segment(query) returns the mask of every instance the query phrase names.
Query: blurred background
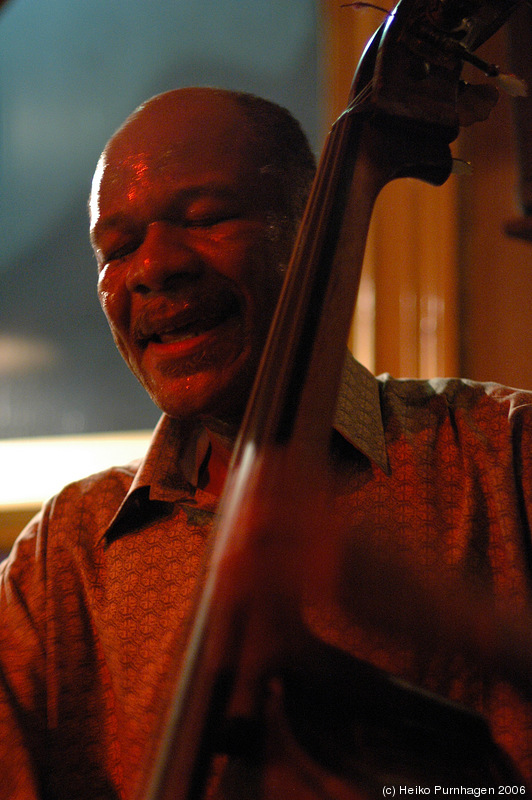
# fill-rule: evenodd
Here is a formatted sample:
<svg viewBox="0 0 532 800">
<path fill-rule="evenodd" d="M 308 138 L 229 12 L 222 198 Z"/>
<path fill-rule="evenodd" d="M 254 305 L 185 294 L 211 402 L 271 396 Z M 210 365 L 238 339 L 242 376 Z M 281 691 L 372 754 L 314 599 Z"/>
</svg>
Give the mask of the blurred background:
<svg viewBox="0 0 532 800">
<path fill-rule="evenodd" d="M 31 509 L 70 478 L 141 452 L 159 413 L 118 356 L 95 297 L 96 269 L 88 242 L 86 205 L 93 169 L 105 142 L 127 115 L 148 96 L 177 86 L 204 84 L 253 91 L 285 105 L 299 118 L 318 154 L 331 121 L 343 110 L 354 70 L 366 41 L 382 20 L 382 13 L 373 9 L 357 10 L 334 0 L 246 0 L 206 0 L 196 4 L 181 0 L 78 0 L 7 0 L 0 7 L 0 487 L 0 527 L 7 542 Z M 515 103 L 503 96 L 488 122 L 465 131 L 455 146 L 456 155 L 473 162 L 472 178 L 452 178 L 439 190 L 408 180 L 386 187 L 374 216 L 351 345 L 356 355 L 374 372 L 389 371 L 398 376 L 460 375 L 532 388 L 531 334 L 532 244 L 527 240 L 526 165 L 519 141 Z M 504 65 L 516 57 L 506 29 L 487 45 L 482 55 Z M 529 15 L 513 29 L 531 32 Z M 530 37 L 518 47 L 530 55 Z M 517 228 L 519 237 L 507 235 L 508 227 Z"/>
</svg>

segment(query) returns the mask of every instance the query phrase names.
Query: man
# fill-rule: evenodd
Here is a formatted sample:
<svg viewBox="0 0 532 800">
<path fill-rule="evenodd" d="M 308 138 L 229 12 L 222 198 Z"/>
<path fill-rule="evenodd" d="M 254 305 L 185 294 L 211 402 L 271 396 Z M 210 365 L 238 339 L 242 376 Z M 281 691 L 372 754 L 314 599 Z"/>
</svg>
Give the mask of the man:
<svg viewBox="0 0 532 800">
<path fill-rule="evenodd" d="M 91 235 L 99 270 L 99 296 L 120 353 L 164 413 L 145 460 L 74 483 L 52 500 L 22 535 L 2 570 L 0 663 L 2 796 L 8 798 L 134 798 L 173 687 L 176 652 L 182 652 L 193 595 L 201 579 L 201 563 L 232 447 L 264 342 L 313 170 L 311 154 L 297 125 L 281 110 L 258 99 L 217 90 L 188 89 L 157 96 L 135 112 L 109 142 L 98 164 L 91 194 Z M 412 548 L 422 584 L 443 571 L 475 582 L 486 593 L 525 611 L 530 608 L 531 397 L 525 393 L 458 381 L 378 381 L 357 365 L 348 361 L 338 406 L 331 456 L 336 476 L 334 516 L 357 534 L 344 544 L 344 606 L 308 609 L 309 626 L 325 640 L 487 714 L 499 742 L 506 746 L 527 777 L 532 776 L 532 710 L 514 688 L 438 645 L 410 646 L 349 616 L 360 575 L 354 572 L 356 541 L 367 536 L 379 553 Z"/>
</svg>

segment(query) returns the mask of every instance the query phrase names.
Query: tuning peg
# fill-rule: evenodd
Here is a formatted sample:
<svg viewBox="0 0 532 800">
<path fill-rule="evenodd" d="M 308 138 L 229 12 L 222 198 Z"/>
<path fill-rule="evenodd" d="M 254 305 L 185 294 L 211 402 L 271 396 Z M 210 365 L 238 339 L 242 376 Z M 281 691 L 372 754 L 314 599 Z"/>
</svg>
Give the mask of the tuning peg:
<svg viewBox="0 0 532 800">
<path fill-rule="evenodd" d="M 527 96 L 527 84 L 523 79 L 511 74 L 501 73 L 500 69 L 497 65 L 488 63 L 461 46 L 460 53 L 462 60 L 466 61 L 482 71 L 486 76 L 494 78 L 497 85 L 508 94 L 513 97 L 523 97 Z"/>
<path fill-rule="evenodd" d="M 499 72 L 499 74 L 495 77 L 495 81 L 500 88 L 512 97 L 526 97 L 528 93 L 526 81 L 512 74 L 504 74 Z"/>
</svg>

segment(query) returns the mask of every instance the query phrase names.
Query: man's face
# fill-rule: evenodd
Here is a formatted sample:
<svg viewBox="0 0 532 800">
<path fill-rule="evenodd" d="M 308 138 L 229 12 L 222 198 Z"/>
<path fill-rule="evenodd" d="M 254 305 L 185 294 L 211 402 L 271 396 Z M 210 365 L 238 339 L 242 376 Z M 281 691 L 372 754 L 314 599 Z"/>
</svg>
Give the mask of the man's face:
<svg viewBox="0 0 532 800">
<path fill-rule="evenodd" d="M 243 115 L 231 101 L 184 92 L 172 114 L 166 101 L 149 105 L 112 140 L 101 159 L 94 180 L 91 201 L 91 237 L 99 268 L 98 294 L 120 352 L 160 408 L 175 418 L 216 418 L 231 423 L 239 422 L 258 363 L 280 288 L 279 249 L 271 221 L 272 192 L 261 172 L 261 156 L 253 145 Z"/>
</svg>

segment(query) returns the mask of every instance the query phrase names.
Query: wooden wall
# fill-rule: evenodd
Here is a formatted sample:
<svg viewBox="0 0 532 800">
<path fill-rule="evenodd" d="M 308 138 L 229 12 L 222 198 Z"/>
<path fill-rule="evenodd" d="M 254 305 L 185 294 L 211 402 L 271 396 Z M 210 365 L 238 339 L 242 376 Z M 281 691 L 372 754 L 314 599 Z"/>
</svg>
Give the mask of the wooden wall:
<svg viewBox="0 0 532 800">
<path fill-rule="evenodd" d="M 519 175 L 511 101 L 503 95 L 487 121 L 463 132 L 460 149 L 464 155 L 470 154 L 474 169 L 472 177 L 462 183 L 460 197 L 459 232 L 461 253 L 459 278 L 460 294 L 460 362 L 462 373 L 483 380 L 498 380 L 511 385 L 532 388 L 532 242 L 511 238 L 505 232 L 505 224 L 519 215 L 518 194 Z M 503 64 L 506 60 L 506 31 L 501 31 L 483 52 L 494 62 Z"/>
<path fill-rule="evenodd" d="M 530 356 L 532 341 L 532 243 L 510 238 L 504 231 L 505 223 L 519 214 L 516 197 L 517 163 L 511 100 L 503 95 L 488 121 L 464 130 L 452 151 L 473 163 L 472 177 L 451 177 L 442 188 L 433 188 L 416 181 L 399 181 L 387 187 L 378 202 L 369 241 L 358 318 L 353 337 L 353 348 L 362 361 L 377 372 L 388 371 L 398 376 L 460 375 L 479 380 L 495 380 L 532 389 L 532 365 Z M 383 18 L 377 11 L 348 9 L 326 0 L 320 5 L 322 24 L 325 127 L 341 112 L 363 44 Z M 504 30 L 480 51 L 485 58 L 505 65 L 507 35 Z M 470 74 L 473 81 L 486 81 L 481 73 Z"/>
</svg>

